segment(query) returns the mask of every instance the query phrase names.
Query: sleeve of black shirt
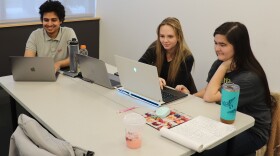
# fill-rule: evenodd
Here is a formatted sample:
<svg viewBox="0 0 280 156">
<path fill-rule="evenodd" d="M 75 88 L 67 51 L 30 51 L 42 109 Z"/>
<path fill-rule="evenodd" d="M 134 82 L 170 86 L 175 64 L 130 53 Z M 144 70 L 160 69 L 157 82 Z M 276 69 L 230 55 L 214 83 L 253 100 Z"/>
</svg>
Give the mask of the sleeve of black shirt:
<svg viewBox="0 0 280 156">
<path fill-rule="evenodd" d="M 194 59 L 193 55 L 191 55 L 186 58 L 186 63 L 187 71 L 190 72 L 191 72 L 193 66 L 194 60 Z"/>
<path fill-rule="evenodd" d="M 138 60 L 140 62 L 152 65 L 154 65 L 156 60 L 156 55 L 155 42 L 153 42 L 148 48 L 141 58 Z"/>
<path fill-rule="evenodd" d="M 221 65 L 222 61 L 218 60 L 216 60 L 212 65 L 208 73 L 207 82 L 209 83 L 211 79 L 220 65 Z"/>
</svg>

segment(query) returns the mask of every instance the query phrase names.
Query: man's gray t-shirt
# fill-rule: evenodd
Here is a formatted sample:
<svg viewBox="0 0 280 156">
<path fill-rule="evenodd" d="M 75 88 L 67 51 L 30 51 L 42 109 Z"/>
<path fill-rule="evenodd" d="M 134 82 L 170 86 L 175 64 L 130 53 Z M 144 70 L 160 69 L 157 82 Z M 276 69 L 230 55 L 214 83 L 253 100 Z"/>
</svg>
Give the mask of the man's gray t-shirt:
<svg viewBox="0 0 280 156">
<path fill-rule="evenodd" d="M 271 110 L 268 106 L 265 101 L 265 90 L 259 77 L 254 73 L 250 71 L 244 70 L 240 70 L 242 71 L 233 71 L 229 73 L 226 74 L 224 78 L 222 83 L 226 83 L 231 82 L 240 86 L 240 92 L 238 106 L 237 110 L 243 113 L 247 114 L 255 118 L 255 124 L 250 130 L 265 140 L 268 140 L 270 130 L 271 118 Z M 222 62 L 223 61 L 216 60 L 213 64 L 208 74 L 207 82 L 209 82 Z"/>
<path fill-rule="evenodd" d="M 56 38 L 52 39 L 47 35 L 46 31 L 42 28 L 37 29 L 32 32 L 26 44 L 26 50 L 29 50 L 34 52 L 39 57 L 53 57 L 55 62 L 66 59 L 68 57 L 67 48 L 67 42 L 73 38 L 77 38 L 75 33 L 73 29 L 72 28 L 64 27 L 60 27 L 59 33 L 58 34 Z"/>
</svg>

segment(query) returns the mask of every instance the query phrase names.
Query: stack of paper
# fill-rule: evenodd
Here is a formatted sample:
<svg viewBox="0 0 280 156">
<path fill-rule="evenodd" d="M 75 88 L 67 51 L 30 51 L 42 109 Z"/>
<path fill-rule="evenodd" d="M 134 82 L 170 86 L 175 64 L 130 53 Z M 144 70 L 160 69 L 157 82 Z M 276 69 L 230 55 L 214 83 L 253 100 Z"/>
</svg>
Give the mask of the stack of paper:
<svg viewBox="0 0 280 156">
<path fill-rule="evenodd" d="M 160 134 L 165 137 L 174 141 L 189 148 L 198 152 L 201 152 L 214 143 L 219 140 L 234 132 L 236 128 L 232 125 L 228 125 L 203 116 L 198 116 L 189 121 L 170 129 L 165 128 L 161 128 L 160 130 Z"/>
</svg>

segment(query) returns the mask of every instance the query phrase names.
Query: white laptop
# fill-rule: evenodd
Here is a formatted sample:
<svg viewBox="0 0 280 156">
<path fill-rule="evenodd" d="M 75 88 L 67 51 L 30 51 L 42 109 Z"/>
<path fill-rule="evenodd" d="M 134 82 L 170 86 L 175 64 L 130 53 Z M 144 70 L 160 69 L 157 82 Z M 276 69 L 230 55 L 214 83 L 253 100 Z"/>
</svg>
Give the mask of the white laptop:
<svg viewBox="0 0 280 156">
<path fill-rule="evenodd" d="M 83 79 L 87 81 L 92 82 L 96 84 L 100 85 L 107 88 L 113 89 L 121 86 L 120 84 L 119 77 L 115 75 L 108 73 L 107 70 L 105 62 L 96 58 L 91 57 L 78 54 L 77 54 L 79 66 L 80 66 L 80 70 L 82 74 Z"/>
<path fill-rule="evenodd" d="M 53 58 L 47 57 L 33 57 L 15 56 L 10 56 L 11 68 L 12 73 L 14 81 L 56 81 L 58 73 L 55 72 L 54 66 L 54 62 Z"/>
<path fill-rule="evenodd" d="M 161 91 L 160 87 L 157 69 L 155 66 L 150 65 L 146 64 L 126 58 L 119 56 L 115 55 L 115 59 L 121 83 L 123 87 L 117 89 L 123 93 L 133 97 L 139 99 L 156 106 L 160 106 L 162 105 L 187 96 L 187 94 L 182 93 L 173 89 L 169 87 L 165 87 Z"/>
</svg>

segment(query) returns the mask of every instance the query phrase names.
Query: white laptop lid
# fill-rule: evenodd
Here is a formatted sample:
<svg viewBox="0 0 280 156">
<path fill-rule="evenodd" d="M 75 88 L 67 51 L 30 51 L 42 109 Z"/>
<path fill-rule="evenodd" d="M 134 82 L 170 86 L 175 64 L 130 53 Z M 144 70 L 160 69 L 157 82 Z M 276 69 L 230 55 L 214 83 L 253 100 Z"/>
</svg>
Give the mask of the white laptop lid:
<svg viewBox="0 0 280 156">
<path fill-rule="evenodd" d="M 137 94 L 141 96 L 143 96 L 139 98 L 148 98 L 156 102 L 160 105 L 160 104 L 164 103 L 162 99 L 161 91 L 159 83 L 157 68 L 154 66 L 146 64 L 126 58 L 119 56 L 115 55 L 115 59 L 120 79 L 122 85 L 125 90 L 130 91 Z"/>
<path fill-rule="evenodd" d="M 11 64 L 12 74 L 15 81 L 56 81 L 57 76 L 54 67 L 54 62 L 53 58 L 47 57 L 32 57 L 14 56 L 10 56 L 10 60 Z"/>
</svg>

